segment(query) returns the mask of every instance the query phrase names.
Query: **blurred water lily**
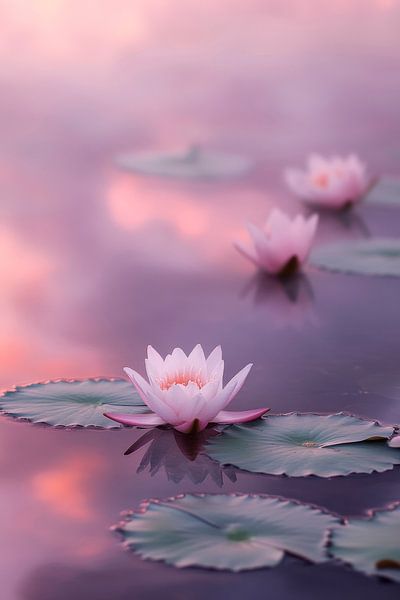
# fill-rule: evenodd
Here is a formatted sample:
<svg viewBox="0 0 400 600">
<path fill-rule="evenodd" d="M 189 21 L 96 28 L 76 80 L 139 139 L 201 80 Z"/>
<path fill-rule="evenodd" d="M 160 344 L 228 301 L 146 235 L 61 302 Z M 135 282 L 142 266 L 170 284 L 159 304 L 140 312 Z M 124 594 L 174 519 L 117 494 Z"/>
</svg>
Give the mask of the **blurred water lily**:
<svg viewBox="0 0 400 600">
<path fill-rule="evenodd" d="M 369 182 L 366 172 L 366 166 L 356 155 L 352 154 L 347 157 L 340 157 L 324 158 L 319 155 L 314 154 L 309 157 L 306 170 L 294 169 L 290 168 L 285 171 L 285 178 L 289 187 L 296 195 L 313 204 L 333 209 L 340 209 L 350 206 L 362 198 L 369 186 Z"/>
<path fill-rule="evenodd" d="M 242 254 L 248 258 L 258 267 L 272 275 L 282 275 L 294 272 L 307 260 L 314 237 L 318 221 L 318 215 L 313 215 L 307 219 L 299 214 L 293 219 L 278 209 L 274 209 L 270 214 L 263 229 L 248 223 L 248 230 L 252 240 L 252 246 L 236 242 L 235 246 Z"/>
<path fill-rule="evenodd" d="M 230 424 L 255 420 L 270 409 L 264 408 L 234 412 L 224 410 L 241 388 L 251 368 L 251 363 L 245 367 L 231 379 L 227 385 L 223 388 L 223 377 L 224 363 L 220 346 L 216 347 L 206 360 L 202 347 L 199 343 L 188 356 L 180 348 L 176 348 L 164 359 L 150 345 L 145 363 L 149 381 L 145 380 L 140 374 L 129 368 L 124 369 L 143 400 L 152 412 L 138 415 L 105 413 L 108 418 L 126 425 L 147 426 L 155 426 L 169 424 L 181 432 L 201 431 L 210 423 Z"/>
</svg>

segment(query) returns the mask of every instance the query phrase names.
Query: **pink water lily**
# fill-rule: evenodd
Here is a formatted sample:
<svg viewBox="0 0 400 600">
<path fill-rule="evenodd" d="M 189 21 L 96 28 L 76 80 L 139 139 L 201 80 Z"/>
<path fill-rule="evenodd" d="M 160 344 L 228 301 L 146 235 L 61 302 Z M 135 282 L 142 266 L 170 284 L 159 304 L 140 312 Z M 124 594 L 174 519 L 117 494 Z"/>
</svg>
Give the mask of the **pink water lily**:
<svg viewBox="0 0 400 600">
<path fill-rule="evenodd" d="M 308 202 L 328 208 L 339 209 L 349 206 L 360 200 L 367 190 L 369 184 L 365 164 L 354 154 L 344 157 L 335 156 L 331 158 L 324 158 L 319 155 L 314 154 L 309 157 L 306 170 L 294 169 L 286 169 L 285 174 L 286 181 L 291 190 L 298 196 Z"/>
<path fill-rule="evenodd" d="M 264 408 L 233 412 L 224 410 L 241 388 L 252 366 L 250 363 L 238 373 L 223 387 L 223 379 L 224 363 L 220 346 L 216 347 L 206 360 L 202 347 L 199 343 L 188 356 L 180 348 L 176 348 L 164 360 L 153 347 L 148 346 L 147 357 L 145 361 L 148 382 L 140 374 L 129 368 L 124 369 L 143 401 L 152 412 L 141 414 L 127 414 L 105 413 L 107 417 L 125 425 L 154 426 L 169 424 L 181 432 L 201 431 L 210 423 L 228 424 L 251 421 L 260 417 L 270 409 Z"/>
<path fill-rule="evenodd" d="M 312 245 L 318 221 L 318 216 L 314 215 L 306 219 L 301 214 L 292 219 L 280 210 L 274 209 L 270 214 L 263 229 L 248 223 L 248 229 L 252 242 L 252 246 L 238 242 L 235 245 L 238 250 L 258 267 L 273 275 L 278 275 L 297 270 L 307 259 Z"/>
</svg>

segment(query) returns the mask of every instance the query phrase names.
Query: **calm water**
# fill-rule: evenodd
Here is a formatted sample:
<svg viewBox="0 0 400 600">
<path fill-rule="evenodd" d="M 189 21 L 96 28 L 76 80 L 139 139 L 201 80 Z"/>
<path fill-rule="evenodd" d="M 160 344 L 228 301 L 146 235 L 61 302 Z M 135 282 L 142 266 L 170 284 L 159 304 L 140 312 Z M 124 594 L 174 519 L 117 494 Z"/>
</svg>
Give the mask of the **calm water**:
<svg viewBox="0 0 400 600">
<path fill-rule="evenodd" d="M 148 342 L 164 354 L 178 344 L 189 351 L 198 341 L 208 350 L 222 343 L 228 378 L 249 361 L 255 365 L 233 408 L 269 405 L 275 411 L 348 411 L 392 424 L 400 421 L 400 343 L 399 280 L 329 274 L 308 268 L 293 288 L 257 278 L 252 269 L 232 248 L 232 240 L 242 235 L 245 221 L 261 222 L 274 204 L 297 209 L 282 183 L 282 167 L 302 162 L 309 151 L 360 153 L 374 174 L 400 175 L 399 60 L 400 6 L 391 0 L 281 1 L 265 0 L 90 2 L 0 2 L 0 79 L 0 278 L 0 343 L 1 387 L 61 377 L 119 376 L 125 364 L 141 370 Z M 1 600 L 105 600 L 209 598 L 258 598 L 262 592 L 275 599 L 344 598 L 398 598 L 399 588 L 334 565 L 316 567 L 288 557 L 278 568 L 238 574 L 176 569 L 145 561 L 122 550 L 117 537 L 109 531 L 123 510 L 136 508 L 142 499 L 191 492 L 263 492 L 315 503 L 343 515 L 356 515 L 400 498 L 399 470 L 327 480 L 254 476 L 231 469 L 223 472 L 204 455 L 182 454 L 173 432 L 158 432 L 149 445 L 126 457 L 122 453 L 144 433 L 139 431 L 63 431 L 0 419 Z M 115 154 L 144 149 L 176 149 L 193 143 L 249 156 L 256 166 L 249 175 L 232 182 L 194 183 L 140 177 L 119 171 L 112 165 Z M 360 238 L 369 235 L 400 235 L 400 215 L 394 208 L 362 207 L 345 218 L 323 216 L 317 241 Z"/>
</svg>

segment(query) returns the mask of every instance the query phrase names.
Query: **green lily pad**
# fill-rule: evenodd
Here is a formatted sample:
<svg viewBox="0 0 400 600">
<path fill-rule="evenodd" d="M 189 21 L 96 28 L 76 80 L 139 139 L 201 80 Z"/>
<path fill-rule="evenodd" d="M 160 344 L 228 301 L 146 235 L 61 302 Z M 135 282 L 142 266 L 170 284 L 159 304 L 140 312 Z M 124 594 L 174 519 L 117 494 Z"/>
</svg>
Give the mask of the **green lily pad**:
<svg viewBox="0 0 400 600">
<path fill-rule="evenodd" d="M 328 560 L 326 546 L 329 528 L 338 522 L 336 518 L 314 507 L 279 498 L 248 495 L 185 495 L 163 501 L 151 500 L 144 504 L 139 512 L 130 514 L 117 529 L 122 535 L 126 546 L 139 554 L 145 559 L 160 560 L 177 567 L 197 566 L 222 570 L 238 571 L 278 565 L 286 552 L 317 563 Z"/>
<path fill-rule="evenodd" d="M 224 429 L 221 435 L 214 438 L 206 445 L 209 456 L 223 464 L 231 464 L 242 469 L 254 472 L 279 475 L 300 476 L 316 475 L 322 477 L 328 477 L 358 473 L 382 472 L 393 468 L 394 464 L 400 464 L 400 453 L 376 439 L 388 439 L 394 431 L 393 427 L 383 427 L 374 422 L 361 419 L 341 413 L 331 415 L 301 414 L 292 413 L 284 415 L 272 415 L 251 424 L 234 426 Z"/>
<path fill-rule="evenodd" d="M 186 151 L 179 153 L 147 152 L 118 156 L 115 162 L 122 168 L 139 174 L 163 177 L 190 179 L 214 179 L 238 176 L 247 172 L 251 167 L 251 161 L 245 156 L 229 154 L 221 152 L 206 150 L 198 146 L 191 146 Z"/>
<path fill-rule="evenodd" d="M 357 274 L 379 276 L 389 276 L 400 277 L 400 239 L 372 239 L 368 239 L 343 242 L 338 242 L 322 246 L 314 250 L 311 255 L 311 262 L 316 266 L 329 270 L 342 272 L 352 274 Z"/>
<path fill-rule="evenodd" d="M 71 427 L 75 426 L 88 427 L 98 427 L 106 429 L 120 427 L 120 425 L 103 416 L 104 412 L 121 410 L 125 413 L 141 413 L 149 411 L 140 398 L 130 382 L 120 379 L 88 379 L 86 380 L 59 380 L 22 386 L 6 392 L 0 396 L 0 411 L 15 418 L 24 419 L 34 423 L 44 423 L 49 425 Z"/>
<path fill-rule="evenodd" d="M 353 566 L 353 568 L 369 575 L 377 575 L 400 582 L 400 503 L 389 509 L 374 511 L 368 519 L 356 518 L 349 519 L 346 525 L 333 530 L 332 537 L 332 544 L 330 551 L 333 556 Z"/>
<path fill-rule="evenodd" d="M 369 204 L 396 206 L 400 206 L 400 180 L 389 177 L 384 177 L 379 179 L 376 184 L 372 186 L 365 198 L 364 201 Z"/>
</svg>

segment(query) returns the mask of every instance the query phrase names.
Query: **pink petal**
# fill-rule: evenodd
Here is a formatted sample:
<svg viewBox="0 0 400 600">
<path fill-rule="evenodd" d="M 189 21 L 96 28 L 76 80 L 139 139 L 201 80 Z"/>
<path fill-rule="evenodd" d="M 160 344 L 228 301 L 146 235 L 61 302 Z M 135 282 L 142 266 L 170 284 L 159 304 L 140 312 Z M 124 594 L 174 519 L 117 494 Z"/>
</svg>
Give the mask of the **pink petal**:
<svg viewBox="0 0 400 600">
<path fill-rule="evenodd" d="M 400 435 L 398 435 L 394 437 L 388 442 L 389 444 L 389 446 L 396 448 L 400 448 Z"/>
<path fill-rule="evenodd" d="M 294 194 L 300 197 L 307 197 L 309 190 L 306 174 L 302 171 L 298 169 L 286 169 L 284 173 L 284 177 L 286 182 L 288 186 Z"/>
<path fill-rule="evenodd" d="M 135 426 L 157 426 L 165 424 L 165 421 L 160 417 L 154 413 L 136 414 L 104 413 L 104 416 L 119 423 L 126 425 Z"/>
<path fill-rule="evenodd" d="M 275 207 L 270 213 L 267 220 L 266 225 L 266 229 L 271 232 L 270 234 L 273 238 L 274 234 L 280 235 L 285 232 L 290 228 L 292 221 L 289 216 L 280 210 Z"/>
<path fill-rule="evenodd" d="M 329 161 L 320 155 L 316 153 L 312 153 L 309 157 L 307 162 L 308 164 L 308 169 L 313 172 L 317 171 L 317 172 L 321 170 L 324 171 L 329 168 Z"/>
<path fill-rule="evenodd" d="M 247 377 L 249 372 L 253 365 L 251 362 L 238 372 L 228 383 L 223 390 L 229 390 L 230 392 L 229 401 L 224 405 L 226 406 L 241 389 Z"/>
<path fill-rule="evenodd" d="M 209 401 L 200 415 L 200 419 L 203 421 L 211 422 L 215 416 L 229 404 L 233 398 L 240 390 L 253 364 L 249 364 L 236 374 L 227 384 L 215 397 L 214 399 Z"/>
<path fill-rule="evenodd" d="M 148 382 L 138 373 L 127 367 L 124 370 L 136 388 L 142 400 L 149 408 L 153 412 L 160 415 L 164 421 L 168 422 L 173 415 L 174 414 L 172 410 L 163 400 L 156 396 Z"/>
<path fill-rule="evenodd" d="M 258 258 L 262 255 L 269 246 L 269 238 L 263 230 L 256 226 L 251 223 L 247 223 L 247 227 L 249 234 L 251 238 Z"/>
<path fill-rule="evenodd" d="M 193 372 L 199 372 L 204 377 L 206 373 L 206 361 L 203 349 L 201 345 L 197 344 L 190 354 L 189 353 L 188 359 L 190 367 Z"/>
<path fill-rule="evenodd" d="M 164 366 L 164 361 L 160 354 L 150 345 L 147 348 L 147 357 L 149 362 L 152 366 L 154 371 L 162 371 Z"/>
<path fill-rule="evenodd" d="M 251 248 L 244 244 L 240 242 L 236 241 L 234 244 L 235 247 L 243 256 L 251 261 L 258 267 L 260 266 L 258 258 L 255 251 Z"/>
<path fill-rule="evenodd" d="M 208 369 L 208 373 L 211 374 L 214 370 L 222 361 L 222 349 L 220 345 L 215 347 L 206 360 L 207 368 Z"/>
<path fill-rule="evenodd" d="M 154 385 L 158 378 L 162 378 L 164 370 L 164 361 L 157 351 L 153 347 L 149 345 L 147 348 L 147 357 L 145 360 L 146 371 L 148 376 L 149 381 Z"/>
<path fill-rule="evenodd" d="M 252 421 L 258 419 L 271 409 L 269 408 L 261 408 L 259 409 L 255 409 L 243 411 L 220 411 L 212 420 L 213 423 L 227 424 L 242 423 Z"/>
</svg>

